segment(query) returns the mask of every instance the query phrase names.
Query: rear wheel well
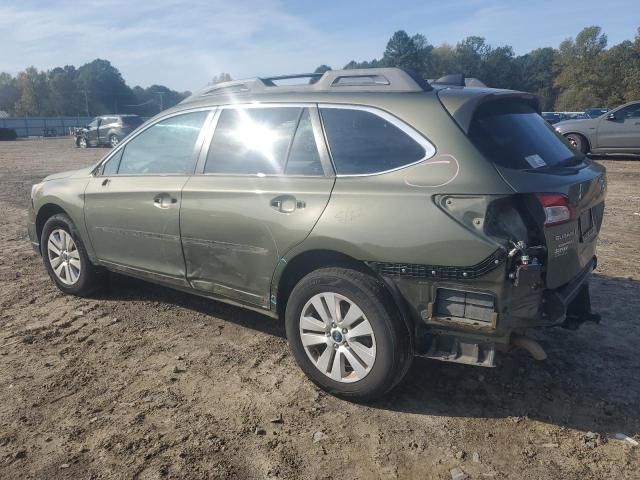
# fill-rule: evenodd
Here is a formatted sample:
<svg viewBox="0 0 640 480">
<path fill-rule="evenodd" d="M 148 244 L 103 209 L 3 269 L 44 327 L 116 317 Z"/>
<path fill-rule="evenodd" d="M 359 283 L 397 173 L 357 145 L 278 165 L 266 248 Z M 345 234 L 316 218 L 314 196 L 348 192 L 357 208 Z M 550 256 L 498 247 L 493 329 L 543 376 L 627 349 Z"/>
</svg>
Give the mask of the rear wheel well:
<svg viewBox="0 0 640 480">
<path fill-rule="evenodd" d="M 67 214 L 67 212 L 59 206 L 55 204 L 44 204 L 38 211 L 36 218 L 36 229 L 38 240 L 40 240 L 42 233 L 43 228 L 48 219 L 57 214 Z"/>
<path fill-rule="evenodd" d="M 341 253 L 329 250 L 314 250 L 300 254 L 288 262 L 278 282 L 277 301 L 276 305 L 279 318 L 284 318 L 285 309 L 290 295 L 296 284 L 305 276 L 315 270 L 320 268 L 335 267 L 341 267 L 359 271 L 368 275 L 375 276 L 374 272 L 363 262 Z"/>
</svg>

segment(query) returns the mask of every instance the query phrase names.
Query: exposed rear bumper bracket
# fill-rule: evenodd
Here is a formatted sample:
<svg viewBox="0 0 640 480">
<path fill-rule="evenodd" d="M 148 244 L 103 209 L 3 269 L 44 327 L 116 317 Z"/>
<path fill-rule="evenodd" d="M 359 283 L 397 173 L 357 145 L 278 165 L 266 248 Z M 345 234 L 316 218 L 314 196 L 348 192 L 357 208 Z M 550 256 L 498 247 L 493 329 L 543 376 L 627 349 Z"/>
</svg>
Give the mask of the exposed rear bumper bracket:
<svg viewBox="0 0 640 480">
<path fill-rule="evenodd" d="M 491 367 L 495 367 L 495 344 L 491 343 L 482 343 L 447 335 L 433 335 L 430 346 L 426 353 L 422 354 L 418 354 L 418 356 L 442 361 L 478 366 Z"/>
</svg>

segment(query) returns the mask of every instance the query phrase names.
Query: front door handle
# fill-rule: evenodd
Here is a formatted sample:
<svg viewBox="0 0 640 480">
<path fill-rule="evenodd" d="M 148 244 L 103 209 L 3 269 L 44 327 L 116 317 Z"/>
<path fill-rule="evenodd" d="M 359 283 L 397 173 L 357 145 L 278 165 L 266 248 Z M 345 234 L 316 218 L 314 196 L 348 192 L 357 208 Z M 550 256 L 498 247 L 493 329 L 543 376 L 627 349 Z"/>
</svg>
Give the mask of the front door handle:
<svg viewBox="0 0 640 480">
<path fill-rule="evenodd" d="M 163 193 L 154 197 L 153 202 L 155 207 L 163 209 L 168 209 L 171 204 L 176 204 L 178 199 L 171 197 L 169 194 Z"/>
<path fill-rule="evenodd" d="M 306 205 L 303 201 L 297 200 L 294 196 L 290 195 L 281 195 L 270 200 L 270 206 L 276 210 L 282 213 L 293 213 L 297 208 L 300 209 L 305 207 Z"/>
</svg>

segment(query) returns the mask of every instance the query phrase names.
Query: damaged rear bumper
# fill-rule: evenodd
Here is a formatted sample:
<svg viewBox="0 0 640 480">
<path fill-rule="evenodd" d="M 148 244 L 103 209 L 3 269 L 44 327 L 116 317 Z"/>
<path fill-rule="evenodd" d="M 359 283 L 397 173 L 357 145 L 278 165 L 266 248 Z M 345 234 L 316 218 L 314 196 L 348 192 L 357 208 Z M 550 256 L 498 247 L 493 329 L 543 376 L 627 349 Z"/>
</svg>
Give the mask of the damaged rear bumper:
<svg viewBox="0 0 640 480">
<path fill-rule="evenodd" d="M 543 315 L 546 326 L 560 326 L 573 329 L 577 328 L 580 324 L 589 321 L 599 322 L 600 317 L 591 312 L 589 289 L 588 282 L 592 272 L 597 267 L 597 257 L 594 256 L 578 275 L 573 278 L 569 283 L 562 287 L 554 290 L 545 290 L 543 293 Z"/>
</svg>

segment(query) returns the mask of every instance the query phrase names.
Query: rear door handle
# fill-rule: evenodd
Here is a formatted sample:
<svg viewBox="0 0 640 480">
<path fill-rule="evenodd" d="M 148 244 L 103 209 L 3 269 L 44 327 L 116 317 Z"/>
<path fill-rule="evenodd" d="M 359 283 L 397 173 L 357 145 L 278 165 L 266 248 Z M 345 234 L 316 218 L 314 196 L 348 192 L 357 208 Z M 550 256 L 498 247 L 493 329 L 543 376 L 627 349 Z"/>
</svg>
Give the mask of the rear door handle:
<svg viewBox="0 0 640 480">
<path fill-rule="evenodd" d="M 153 200 L 155 207 L 163 209 L 168 209 L 171 204 L 177 204 L 177 199 L 165 193 L 156 196 Z"/>
</svg>

